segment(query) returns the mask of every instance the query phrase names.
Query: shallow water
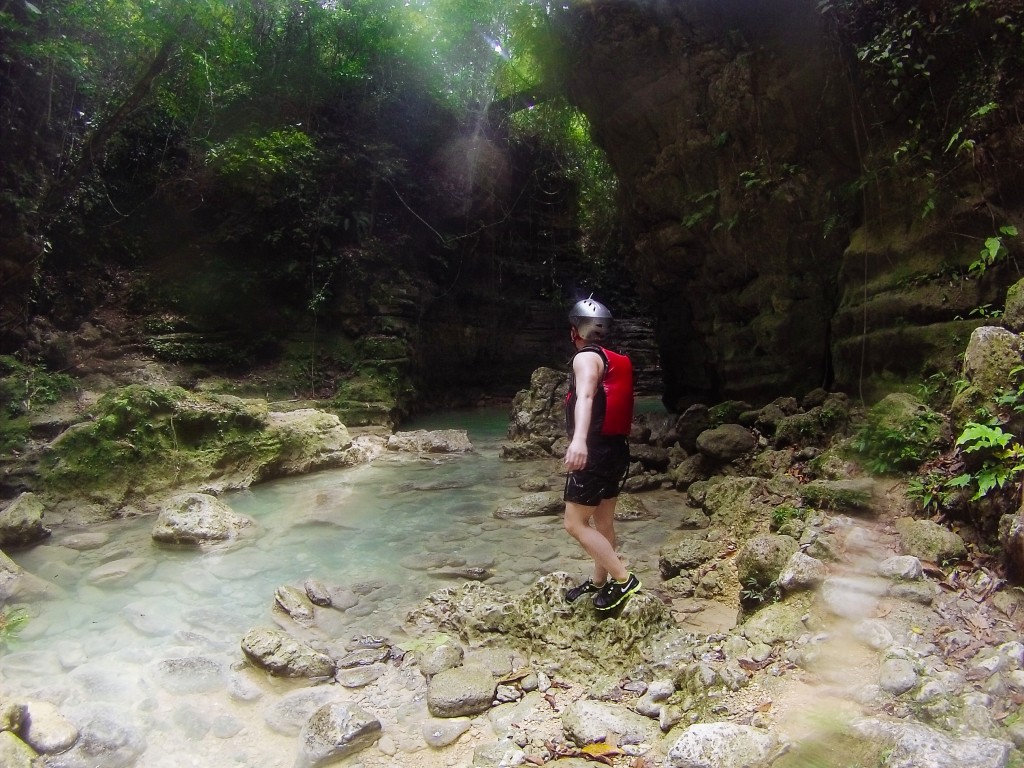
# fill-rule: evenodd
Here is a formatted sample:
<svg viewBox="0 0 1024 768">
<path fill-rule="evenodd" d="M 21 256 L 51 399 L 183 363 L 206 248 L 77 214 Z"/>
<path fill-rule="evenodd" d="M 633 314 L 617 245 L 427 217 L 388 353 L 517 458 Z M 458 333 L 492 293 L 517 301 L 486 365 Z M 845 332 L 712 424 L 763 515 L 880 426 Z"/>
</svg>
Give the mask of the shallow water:
<svg viewBox="0 0 1024 768">
<path fill-rule="evenodd" d="M 341 641 L 367 634 L 401 638 L 403 618 L 426 594 L 458 582 L 427 574 L 426 563 L 483 567 L 494 573 L 487 584 L 516 593 L 545 573 L 563 569 L 582 577 L 589 569 L 584 555 L 562 529 L 560 516 L 503 522 L 491 514 L 501 502 L 523 495 L 517 486 L 525 476 L 556 471 L 551 463 L 506 463 L 498 457 L 508 418 L 505 408 L 445 415 L 407 428 L 467 428 L 475 449 L 471 454 L 420 459 L 388 455 L 371 465 L 272 482 L 224 498 L 232 508 L 255 519 L 256 530 L 239 543 L 202 550 L 162 548 L 151 541 L 152 518 L 121 521 L 89 528 L 88 539 L 101 532 L 106 540 L 84 540 L 82 531 L 57 530 L 48 542 L 14 557 L 24 569 L 52 584 L 58 596 L 30 605 L 31 620 L 0 657 L 0 695 L 51 701 L 79 727 L 121 746 L 113 753 L 138 759 L 104 766 L 292 765 L 294 733 L 263 733 L 253 709 L 267 704 L 266 691 L 282 693 L 298 685 L 257 675 L 244 664 L 238 641 L 251 627 L 274 625 L 274 591 L 284 584 L 300 586 L 307 577 L 351 589 L 352 604 L 344 611 L 330 611 L 320 626 Z M 644 580 L 655 581 L 657 549 L 673 527 L 666 514 L 660 520 L 619 524 L 622 547 Z M 201 660 L 183 671 L 177 659 Z M 85 766 L 70 759 L 59 766 Z"/>
</svg>

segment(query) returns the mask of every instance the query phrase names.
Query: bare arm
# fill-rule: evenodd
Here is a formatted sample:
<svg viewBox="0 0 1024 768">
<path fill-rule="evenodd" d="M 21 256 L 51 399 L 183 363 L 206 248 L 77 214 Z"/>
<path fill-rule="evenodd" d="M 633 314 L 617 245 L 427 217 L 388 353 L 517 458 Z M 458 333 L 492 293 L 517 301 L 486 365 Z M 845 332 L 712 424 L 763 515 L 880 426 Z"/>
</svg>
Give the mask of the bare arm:
<svg viewBox="0 0 1024 768">
<path fill-rule="evenodd" d="M 573 361 L 573 369 L 576 385 L 576 402 L 574 412 L 574 430 L 565 458 L 565 464 L 570 471 L 581 470 L 586 466 L 588 455 L 587 437 L 591 421 L 594 399 L 603 371 L 603 363 L 601 358 L 595 351 L 576 355 Z"/>
</svg>

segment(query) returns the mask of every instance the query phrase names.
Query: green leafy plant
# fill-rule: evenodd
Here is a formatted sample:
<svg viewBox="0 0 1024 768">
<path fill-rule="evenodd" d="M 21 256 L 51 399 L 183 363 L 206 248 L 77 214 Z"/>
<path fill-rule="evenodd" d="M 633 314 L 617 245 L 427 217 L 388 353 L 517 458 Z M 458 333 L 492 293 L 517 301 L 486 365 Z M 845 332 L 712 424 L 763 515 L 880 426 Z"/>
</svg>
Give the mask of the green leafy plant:
<svg viewBox="0 0 1024 768">
<path fill-rule="evenodd" d="M 773 603 L 778 602 L 781 598 L 781 590 L 776 579 L 767 585 L 761 586 L 754 577 L 748 579 L 741 591 L 741 600 L 744 604 L 756 607 L 768 603 Z"/>
<path fill-rule="evenodd" d="M 28 415 L 40 407 L 54 403 L 64 394 L 73 390 L 76 385 L 74 379 L 66 374 L 50 372 L 41 366 L 25 363 L 11 356 L 0 356 L 0 452 L 6 453 L 21 448 L 28 436 Z"/>
<path fill-rule="evenodd" d="M 926 513 L 935 514 L 949 507 L 959 494 L 964 484 L 963 474 L 954 478 L 950 478 L 942 472 L 933 470 L 921 476 L 912 477 L 908 482 L 906 494 L 908 498 L 916 502 Z"/>
<path fill-rule="evenodd" d="M 776 530 L 789 521 L 793 519 L 802 519 L 805 514 L 805 510 L 793 504 L 787 503 L 783 503 L 773 509 L 772 514 L 772 528 Z"/>
<path fill-rule="evenodd" d="M 933 437 L 942 416 L 927 410 L 917 416 L 907 427 L 899 428 L 887 424 L 878 418 L 871 418 L 862 426 L 851 443 L 854 450 L 864 458 L 870 471 L 877 474 L 883 474 L 912 469 L 935 454 L 937 450 L 933 443 Z"/>
<path fill-rule="evenodd" d="M 983 452 L 986 456 L 979 468 L 951 479 L 950 484 L 958 484 L 962 487 L 973 487 L 974 493 L 970 500 L 974 501 L 984 497 L 997 488 L 1001 489 L 1018 480 L 1024 470 L 1024 447 L 1013 434 L 1006 432 L 997 424 L 984 424 L 970 421 L 956 440 L 956 444 L 965 453 Z"/>
<path fill-rule="evenodd" d="M 987 238 L 984 246 L 979 253 L 977 259 L 968 266 L 968 274 L 979 277 L 983 276 L 987 269 L 1009 257 L 1009 252 L 1002 237 L 1018 237 L 1018 229 L 1010 224 L 999 228 L 1000 235 Z"/>
<path fill-rule="evenodd" d="M 0 644 L 7 644 L 18 636 L 23 629 L 30 617 L 27 609 L 23 607 L 13 607 L 0 610 Z"/>
</svg>

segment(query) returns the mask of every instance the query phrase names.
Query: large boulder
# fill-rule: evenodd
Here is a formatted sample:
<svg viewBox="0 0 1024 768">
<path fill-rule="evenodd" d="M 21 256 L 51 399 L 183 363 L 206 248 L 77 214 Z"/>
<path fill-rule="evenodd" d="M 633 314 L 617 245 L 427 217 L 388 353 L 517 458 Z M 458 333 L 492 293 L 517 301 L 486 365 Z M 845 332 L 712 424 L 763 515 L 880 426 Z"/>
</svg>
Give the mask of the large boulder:
<svg viewBox="0 0 1024 768">
<path fill-rule="evenodd" d="M 353 703 L 329 703 L 316 711 L 303 728 L 300 737 L 300 751 L 297 768 L 318 768 L 341 760 L 374 744 L 383 733 L 380 721 Z"/>
<path fill-rule="evenodd" d="M 477 663 L 441 670 L 430 679 L 427 694 L 427 707 L 432 716 L 442 718 L 451 718 L 479 714 L 489 709 L 493 701 L 497 685 L 491 671 Z"/>
<path fill-rule="evenodd" d="M 555 442 L 560 438 L 564 438 L 566 430 L 564 404 L 568 388 L 568 378 L 565 372 L 542 366 L 533 372 L 528 389 L 519 391 L 513 399 L 508 430 L 508 442 L 502 448 L 504 458 L 533 458 L 552 455 Z"/>
<path fill-rule="evenodd" d="M 777 741 L 770 733 L 753 727 L 727 722 L 699 723 L 689 726 L 669 749 L 666 764 L 669 768 L 766 768 L 775 756 Z"/>
<path fill-rule="evenodd" d="M 500 505 L 493 513 L 494 517 L 500 519 L 513 519 L 546 516 L 561 514 L 566 507 L 561 492 L 538 492 L 525 495 L 517 499 Z"/>
<path fill-rule="evenodd" d="M 714 428 L 704 431 L 697 437 L 696 446 L 701 453 L 714 461 L 721 462 L 729 462 L 742 457 L 751 452 L 757 445 L 757 440 L 749 429 L 738 424 L 724 424 Z"/>
<path fill-rule="evenodd" d="M 449 429 L 451 430 L 418 430 L 395 433 L 389 437 L 386 446 L 388 451 L 412 453 L 464 453 L 474 450 L 466 430 Z"/>
<path fill-rule="evenodd" d="M 917 520 L 907 517 L 897 519 L 895 526 L 899 537 L 901 550 L 905 554 L 915 556 L 922 560 L 938 564 L 957 561 L 967 555 L 966 546 L 962 538 L 954 532 L 930 520 Z"/>
<path fill-rule="evenodd" d="M 241 649 L 246 658 L 256 666 L 276 676 L 294 678 L 329 678 L 335 674 L 335 663 L 330 657 L 306 645 L 287 633 L 279 630 L 260 628 L 256 628 L 249 631 L 241 640 Z"/>
<path fill-rule="evenodd" d="M 26 599 L 51 595 L 54 593 L 55 589 L 51 584 L 27 572 L 7 556 L 4 552 L 0 551 L 0 604 L 14 599 Z"/>
<path fill-rule="evenodd" d="M 188 493 L 174 497 L 163 506 L 152 531 L 152 538 L 159 543 L 194 545 L 209 542 L 234 539 L 246 528 L 253 524 L 251 519 L 236 513 L 222 501 L 208 494 Z"/>
<path fill-rule="evenodd" d="M 268 440 L 280 445 L 280 449 L 276 456 L 259 470 L 259 479 L 302 474 L 324 469 L 352 464 L 349 450 L 354 445 L 347 428 L 336 415 L 313 409 L 300 409 L 288 412 L 269 412 L 265 432 Z"/>
<path fill-rule="evenodd" d="M 683 571 L 689 570 L 704 564 L 717 556 L 720 550 L 720 546 L 701 538 L 691 536 L 665 547 L 661 551 L 659 559 L 659 569 L 663 579 L 669 579 L 679 575 Z"/>
<path fill-rule="evenodd" d="M 950 417 L 958 431 L 968 422 L 978 420 L 977 414 L 979 410 L 995 413 L 998 409 L 995 401 L 1004 390 L 1013 385 L 1016 379 L 1013 371 L 1021 365 L 1024 354 L 1024 340 L 1020 335 L 1004 328 L 992 326 L 982 326 L 973 330 L 964 355 L 963 374 L 969 385 L 958 391 L 950 408 Z"/>
<path fill-rule="evenodd" d="M 875 718 L 865 718 L 853 722 L 852 727 L 858 733 L 887 746 L 886 765 L 897 768 L 959 768 L 964 765 L 973 768 L 1006 768 L 1012 746 L 1010 742 L 998 739 L 971 736 L 959 737 L 944 733 L 921 723 Z"/>
<path fill-rule="evenodd" d="M 655 743 L 661 738 L 657 722 L 624 708 L 585 699 L 576 701 L 562 711 L 561 718 L 565 733 L 573 742 L 581 746 L 607 740 L 619 744 Z"/>
<path fill-rule="evenodd" d="M 748 539 L 739 550 L 736 560 L 737 573 L 741 587 L 762 591 L 778 583 L 780 575 L 792 556 L 797 552 L 799 546 L 797 541 L 790 536 L 771 534 L 763 534 Z"/>
<path fill-rule="evenodd" d="M 51 535 L 51 531 L 43 524 L 44 508 L 42 503 L 34 493 L 26 492 L 21 494 L 0 512 L 0 548 L 21 547 L 35 544 Z"/>
</svg>

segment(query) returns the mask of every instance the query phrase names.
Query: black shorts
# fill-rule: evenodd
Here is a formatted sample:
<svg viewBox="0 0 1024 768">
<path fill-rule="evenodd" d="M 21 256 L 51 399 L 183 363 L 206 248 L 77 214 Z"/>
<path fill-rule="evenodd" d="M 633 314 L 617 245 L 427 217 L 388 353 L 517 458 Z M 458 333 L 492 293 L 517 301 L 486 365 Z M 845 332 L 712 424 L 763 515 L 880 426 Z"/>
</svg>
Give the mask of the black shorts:
<svg viewBox="0 0 1024 768">
<path fill-rule="evenodd" d="M 590 507 L 596 507 L 604 499 L 616 498 L 619 494 L 621 484 L 626 475 L 629 465 L 629 449 L 626 437 L 614 438 L 592 439 L 588 445 L 588 458 L 586 466 L 581 470 L 570 472 L 567 477 L 564 494 L 564 501 Z"/>
</svg>

